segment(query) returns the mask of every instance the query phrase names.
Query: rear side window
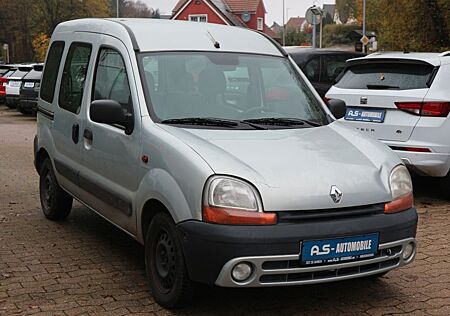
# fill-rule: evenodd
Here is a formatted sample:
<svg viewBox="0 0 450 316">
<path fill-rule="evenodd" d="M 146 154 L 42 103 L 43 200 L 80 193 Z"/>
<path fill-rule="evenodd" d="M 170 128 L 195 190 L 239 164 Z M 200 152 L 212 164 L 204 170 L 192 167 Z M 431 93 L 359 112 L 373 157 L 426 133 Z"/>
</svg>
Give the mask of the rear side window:
<svg viewBox="0 0 450 316">
<path fill-rule="evenodd" d="M 307 63 L 305 67 L 305 74 L 310 81 L 313 82 L 320 82 L 321 66 L 320 61 L 320 57 L 316 57 Z"/>
<path fill-rule="evenodd" d="M 429 81 L 433 72 L 433 66 L 421 64 L 409 64 L 381 63 L 379 64 L 372 64 L 356 65 L 349 68 L 336 85 L 337 87 L 347 89 L 364 89 L 387 90 L 399 90 L 420 89 L 429 87 Z"/>
<path fill-rule="evenodd" d="M 61 86 L 59 96 L 59 106 L 64 109 L 73 113 L 78 113 L 80 108 L 84 90 L 86 76 L 91 54 L 92 46 L 86 43 L 73 43 L 70 47 L 64 67 L 63 75 L 61 81 Z"/>
<path fill-rule="evenodd" d="M 47 102 L 51 103 L 53 102 L 55 86 L 59 68 L 60 67 L 61 57 L 64 50 L 64 42 L 60 41 L 55 41 L 51 46 L 48 54 L 44 72 L 42 80 L 40 93 L 40 97 Z"/>
<path fill-rule="evenodd" d="M 346 65 L 346 60 L 352 57 L 346 56 L 332 55 L 326 56 L 322 56 L 324 68 L 325 68 L 325 72 L 323 77 L 321 81 L 323 83 L 328 83 L 332 84 L 336 81 L 335 80 L 344 69 Z"/>
</svg>

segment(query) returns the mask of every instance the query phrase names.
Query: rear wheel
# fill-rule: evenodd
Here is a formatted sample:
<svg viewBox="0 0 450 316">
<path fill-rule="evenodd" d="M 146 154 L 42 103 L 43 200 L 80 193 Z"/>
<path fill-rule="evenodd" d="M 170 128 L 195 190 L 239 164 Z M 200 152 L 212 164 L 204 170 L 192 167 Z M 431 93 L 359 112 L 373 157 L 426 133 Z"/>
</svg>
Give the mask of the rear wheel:
<svg viewBox="0 0 450 316">
<path fill-rule="evenodd" d="M 42 164 L 40 171 L 39 189 L 40 193 L 40 199 L 43 212 L 46 217 L 51 220 L 64 220 L 70 213 L 72 206 L 73 198 L 59 186 L 53 171 L 52 165 L 49 158 L 46 158 Z"/>
<path fill-rule="evenodd" d="M 153 219 L 147 231 L 145 243 L 145 259 L 147 273 L 152 293 L 157 303 L 166 308 L 178 308 L 186 305 L 193 299 L 193 285 L 189 278 L 185 264 L 181 243 L 178 237 L 174 223 L 171 217 L 164 213 L 158 213 Z"/>
</svg>

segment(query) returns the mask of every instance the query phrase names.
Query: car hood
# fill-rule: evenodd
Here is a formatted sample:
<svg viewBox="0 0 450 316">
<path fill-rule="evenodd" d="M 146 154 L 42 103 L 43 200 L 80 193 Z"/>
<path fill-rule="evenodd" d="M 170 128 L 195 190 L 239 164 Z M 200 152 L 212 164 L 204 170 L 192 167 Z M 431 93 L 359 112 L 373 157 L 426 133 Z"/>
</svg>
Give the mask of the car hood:
<svg viewBox="0 0 450 316">
<path fill-rule="evenodd" d="M 376 204 L 389 201 L 391 196 L 388 181 L 391 170 L 397 165 L 401 163 L 397 156 L 384 145 L 377 141 L 362 136 L 337 121 L 327 126 L 312 128 L 276 130 L 228 130 L 188 129 L 165 125 L 161 127 L 191 147 L 211 167 L 215 174 L 229 175 L 241 178 L 253 184 L 260 192 L 265 211 L 280 211 L 336 208 Z M 330 196 L 331 186 L 337 186 L 343 194 L 342 199 L 337 205 Z"/>
</svg>

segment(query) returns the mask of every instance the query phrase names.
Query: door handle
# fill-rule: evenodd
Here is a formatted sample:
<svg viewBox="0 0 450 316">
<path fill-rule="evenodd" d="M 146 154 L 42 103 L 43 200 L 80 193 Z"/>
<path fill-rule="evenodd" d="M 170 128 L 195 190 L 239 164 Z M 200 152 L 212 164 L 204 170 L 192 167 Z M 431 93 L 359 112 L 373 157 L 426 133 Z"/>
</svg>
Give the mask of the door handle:
<svg viewBox="0 0 450 316">
<path fill-rule="evenodd" d="M 88 140 L 92 143 L 93 139 L 93 135 L 92 131 L 88 128 L 85 128 L 83 133 L 83 137 Z"/>
<path fill-rule="evenodd" d="M 75 144 L 77 144 L 79 140 L 79 125 L 78 123 L 74 123 L 72 126 L 72 139 Z"/>
</svg>

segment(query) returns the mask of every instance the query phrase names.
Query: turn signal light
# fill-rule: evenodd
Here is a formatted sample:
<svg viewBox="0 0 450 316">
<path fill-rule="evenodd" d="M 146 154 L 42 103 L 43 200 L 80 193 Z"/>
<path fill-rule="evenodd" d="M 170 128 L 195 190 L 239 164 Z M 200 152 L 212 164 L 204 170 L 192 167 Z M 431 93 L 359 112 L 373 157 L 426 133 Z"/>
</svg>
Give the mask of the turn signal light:
<svg viewBox="0 0 450 316">
<path fill-rule="evenodd" d="M 415 115 L 433 117 L 447 117 L 450 112 L 450 102 L 394 102 L 397 108 L 404 111 Z"/>
<path fill-rule="evenodd" d="M 230 209 L 217 207 L 205 206 L 203 208 L 203 221 L 212 223 L 230 225 L 273 225 L 277 223 L 277 217 L 276 213 L 269 213 L 252 211 L 248 211 L 236 209 Z"/>
<path fill-rule="evenodd" d="M 384 213 L 386 214 L 390 214 L 399 212 L 404 211 L 413 207 L 414 200 L 412 192 L 408 194 L 403 196 L 397 199 L 385 204 L 384 209 Z"/>
</svg>

